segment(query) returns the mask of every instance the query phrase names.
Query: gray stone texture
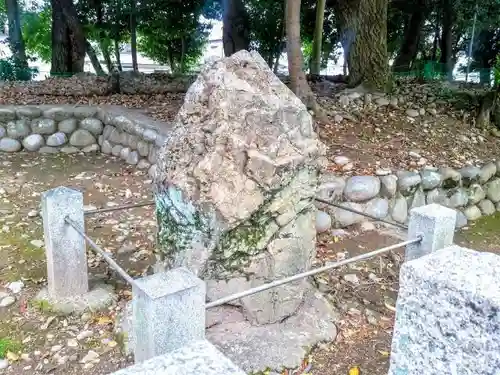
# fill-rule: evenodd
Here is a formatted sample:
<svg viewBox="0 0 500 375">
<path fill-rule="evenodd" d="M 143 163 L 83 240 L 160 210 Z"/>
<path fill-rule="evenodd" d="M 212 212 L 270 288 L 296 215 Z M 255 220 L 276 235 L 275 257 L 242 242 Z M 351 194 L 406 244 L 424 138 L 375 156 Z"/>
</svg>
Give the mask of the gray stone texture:
<svg viewBox="0 0 500 375">
<path fill-rule="evenodd" d="M 400 223 L 404 223 L 407 219 L 408 215 L 408 207 L 407 202 L 405 198 L 401 196 L 400 196 L 396 198 L 391 202 L 390 207 L 391 216 L 393 220 Z"/>
<path fill-rule="evenodd" d="M 133 325 L 135 347 L 134 352 L 135 362 L 138 363 L 163 354 L 173 351 L 198 340 L 203 340 L 205 336 L 205 306 L 206 290 L 205 283 L 185 268 L 177 268 L 166 272 L 157 273 L 137 280 L 133 288 L 133 312 L 134 316 Z"/>
<path fill-rule="evenodd" d="M 51 119 L 43 118 L 40 118 L 32 120 L 31 125 L 31 129 L 33 133 L 38 134 L 45 135 L 49 135 L 55 133 L 57 130 L 57 126 L 55 121 Z"/>
<path fill-rule="evenodd" d="M 83 196 L 81 192 L 64 187 L 59 187 L 42 193 L 42 212 L 45 248 L 47 260 L 47 273 L 49 298 L 57 300 L 63 298 L 83 295 L 88 292 L 87 261 L 84 238 L 73 229 L 65 221 L 66 216 L 72 219 L 80 228 L 84 229 Z"/>
<path fill-rule="evenodd" d="M 101 148 L 101 152 L 105 154 L 111 154 L 112 150 L 112 146 L 110 142 L 108 140 L 104 140 L 102 143 Z"/>
<path fill-rule="evenodd" d="M 0 122 L 2 123 L 10 121 L 15 119 L 16 115 L 15 110 L 14 110 L 11 108 L 0 108 Z"/>
<path fill-rule="evenodd" d="M 211 344 L 205 340 L 200 340 L 191 343 L 171 352 L 151 359 L 141 363 L 118 371 L 110 375 L 148 375 L 152 374 L 161 375 L 244 375 L 246 374 L 235 365 Z"/>
<path fill-rule="evenodd" d="M 468 222 L 468 220 L 464 213 L 462 211 L 458 211 L 457 209 L 456 214 L 457 214 L 456 219 L 456 228 L 462 228 L 466 226 Z"/>
<path fill-rule="evenodd" d="M 486 190 L 486 194 L 487 198 L 496 203 L 500 201 L 500 178 L 497 178 L 493 180 L 488 182 L 485 186 Z"/>
<path fill-rule="evenodd" d="M 103 126 L 102 122 L 98 119 L 94 118 L 86 118 L 80 121 L 80 128 L 88 131 L 94 135 L 95 136 L 97 136 L 101 134 L 103 130 Z"/>
<path fill-rule="evenodd" d="M 90 145 L 94 143 L 96 143 L 96 139 L 93 134 L 88 131 L 84 129 L 78 129 L 70 136 L 70 140 L 69 141 L 72 146 L 79 147 L 85 147 Z"/>
<path fill-rule="evenodd" d="M 59 122 L 60 122 L 67 119 L 72 117 L 73 115 L 73 111 L 71 107 L 67 106 L 63 106 L 59 107 L 56 107 L 50 108 L 44 111 L 43 112 L 43 117 L 54 120 L 54 121 Z"/>
<path fill-rule="evenodd" d="M 4 127 L 0 125 L 0 138 L 3 138 L 7 133 Z"/>
<path fill-rule="evenodd" d="M 463 212 L 467 219 L 473 221 L 479 219 L 482 215 L 481 210 L 475 205 L 467 207 L 466 207 Z"/>
<path fill-rule="evenodd" d="M 6 124 L 7 135 L 11 138 L 20 140 L 27 136 L 31 133 L 31 129 L 28 120 L 19 120 L 15 121 L 11 121 Z"/>
<path fill-rule="evenodd" d="M 316 196 L 321 199 L 328 201 L 335 202 L 341 201 L 343 197 L 343 192 L 346 184 L 344 178 L 331 174 L 324 174 L 320 176 L 319 184 Z M 326 206 L 318 202 L 318 207 L 323 207 Z M 328 209 L 331 207 L 324 207 Z"/>
<path fill-rule="evenodd" d="M 341 227 L 341 228 L 349 226 L 354 224 L 359 223 L 366 219 L 363 215 L 356 214 L 338 207 L 333 207 L 330 211 L 337 227 Z M 357 211 L 364 212 L 365 207 L 362 203 L 348 202 L 343 202 L 340 206 L 353 209 Z"/>
<path fill-rule="evenodd" d="M 27 106 L 29 107 L 17 107 L 16 112 L 17 118 L 22 119 L 27 119 L 29 120 L 40 117 L 42 114 L 42 110 L 36 107 L 31 107 Z"/>
<path fill-rule="evenodd" d="M 477 184 L 473 184 L 469 187 L 468 192 L 468 205 L 472 205 L 476 204 L 482 200 L 486 198 L 486 194 L 484 190 L 481 185 Z"/>
<path fill-rule="evenodd" d="M 450 205 L 450 201 L 447 195 L 447 190 L 437 188 L 427 192 L 426 199 L 426 203 L 429 204 L 436 203 L 447 207 Z"/>
<path fill-rule="evenodd" d="M 364 212 L 369 215 L 373 216 L 379 219 L 383 219 L 386 218 L 389 212 L 389 203 L 387 199 L 381 198 L 374 198 L 366 203 Z"/>
<path fill-rule="evenodd" d="M 500 335 L 498 335 L 498 311 L 500 311 L 500 257 L 491 253 L 481 253 L 456 246 L 452 246 L 424 257 L 403 264 L 400 273 L 400 287 L 396 309 L 396 317 L 391 351 L 389 375 L 456 374 L 497 374 L 500 367 Z"/>
<path fill-rule="evenodd" d="M 318 233 L 322 233 L 328 231 L 332 226 L 332 220 L 330 215 L 326 212 L 319 210 L 316 213 L 315 226 L 316 224 L 316 230 Z"/>
<path fill-rule="evenodd" d="M 0 151 L 7 152 L 16 152 L 22 149 L 22 144 L 16 139 L 7 138 L 3 138 L 1 139 L 0 140 Z"/>
<path fill-rule="evenodd" d="M 448 189 L 454 188 L 460 186 L 462 179 L 462 177 L 460 173 L 453 169 L 448 167 L 440 169 L 439 173 L 441 174 L 443 183 L 442 184 L 443 188 Z"/>
<path fill-rule="evenodd" d="M 388 198 L 392 198 L 396 195 L 397 189 L 397 176 L 393 175 L 388 175 L 384 176 L 380 177 L 381 184 L 380 195 L 383 197 Z"/>
<path fill-rule="evenodd" d="M 138 151 L 131 151 L 128 155 L 126 159 L 126 163 L 132 165 L 136 165 L 139 161 L 139 156 L 137 152 Z"/>
<path fill-rule="evenodd" d="M 410 210 L 410 218 L 408 228 L 408 238 L 413 239 L 422 236 L 422 241 L 406 246 L 405 260 L 410 261 L 444 248 L 451 245 L 453 241 L 456 219 L 456 213 L 454 210 L 435 204 L 425 206 Z"/>
<path fill-rule="evenodd" d="M 480 184 L 484 184 L 492 178 L 494 177 L 497 172 L 497 168 L 495 162 L 490 162 L 483 166 L 480 171 L 479 178 L 479 182 Z"/>
<path fill-rule="evenodd" d="M 463 188 L 458 188 L 453 191 L 451 191 L 451 196 L 449 197 L 449 201 L 448 206 L 452 208 L 454 208 L 463 207 L 467 205 L 469 198 L 467 191 Z"/>
<path fill-rule="evenodd" d="M 421 173 L 421 183 L 423 190 L 430 190 L 439 187 L 442 181 L 442 177 L 438 172 L 426 169 L 424 169 Z"/>
<path fill-rule="evenodd" d="M 255 52 L 240 51 L 231 56 L 206 65 L 185 96 L 184 103 L 173 122 L 175 126 L 167 138 L 159 134 L 155 142 L 163 145 L 158 153 L 154 183 L 159 232 L 156 253 L 161 264 L 171 267 L 184 266 L 206 281 L 222 281 L 243 278 L 254 286 L 310 269 L 315 255 L 315 212 L 313 200 L 318 187 L 319 157 L 325 155 L 325 148 L 314 132 L 312 118 L 304 105 L 272 72 L 262 58 Z M 305 279 L 245 298 L 242 302 L 244 315 L 255 324 L 266 324 L 280 321 L 294 314 L 301 305 L 310 286 Z"/>
<path fill-rule="evenodd" d="M 38 134 L 32 134 L 28 136 L 22 141 L 22 143 L 23 147 L 28 151 L 32 152 L 36 152 L 37 151 L 43 146 L 44 146 L 45 141 L 42 135 Z"/>
<path fill-rule="evenodd" d="M 381 185 L 379 178 L 374 176 L 354 176 L 347 179 L 346 184 L 344 191 L 344 195 L 347 200 L 355 202 L 361 202 L 366 201 L 375 197 L 379 194 Z"/>
<path fill-rule="evenodd" d="M 496 210 L 493 202 L 487 199 L 483 199 L 485 200 L 480 201 L 477 205 L 483 215 L 490 215 L 494 214 Z"/>
<path fill-rule="evenodd" d="M 404 196 L 409 196 L 413 194 L 417 189 L 421 181 L 421 177 L 419 173 L 413 172 L 401 171 L 397 173 L 398 181 L 398 188 L 400 193 Z"/>
<path fill-rule="evenodd" d="M 78 124 L 77 120 L 73 118 L 70 118 L 59 122 L 58 127 L 59 131 L 64 133 L 66 134 L 70 134 L 74 132 L 77 128 Z"/>
<path fill-rule="evenodd" d="M 51 135 L 47 138 L 47 142 L 46 142 L 48 146 L 55 147 L 61 146 L 67 143 L 68 140 L 66 134 L 63 132 L 58 132 Z"/>
<path fill-rule="evenodd" d="M 458 172 L 461 174 L 462 178 L 462 183 L 464 187 L 469 187 L 471 184 L 479 182 L 481 171 L 482 170 L 478 167 L 474 166 L 466 166 L 468 167 L 461 168 Z"/>
</svg>

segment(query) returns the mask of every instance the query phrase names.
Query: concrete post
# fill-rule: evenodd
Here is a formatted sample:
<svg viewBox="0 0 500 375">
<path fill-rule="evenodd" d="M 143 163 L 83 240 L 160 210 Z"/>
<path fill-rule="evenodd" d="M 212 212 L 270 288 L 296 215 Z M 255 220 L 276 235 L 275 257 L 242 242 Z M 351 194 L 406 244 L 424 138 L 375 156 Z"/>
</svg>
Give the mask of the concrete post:
<svg viewBox="0 0 500 375">
<path fill-rule="evenodd" d="M 159 273 L 136 280 L 136 285 L 133 286 L 133 325 L 135 362 L 139 363 L 159 355 L 171 352 L 191 343 L 205 338 L 205 312 L 206 290 L 205 283 L 185 268 L 178 268 L 165 272 Z"/>
<path fill-rule="evenodd" d="M 428 375 L 435 374 L 446 375 L 469 374 L 498 374 L 500 367 L 500 336 L 499 332 L 500 290 L 500 256 L 490 253 L 482 253 L 456 246 L 452 246 L 403 264 L 400 273 L 400 287 L 396 309 L 396 315 L 392 342 L 389 375 Z"/>
<path fill-rule="evenodd" d="M 422 235 L 422 241 L 417 243 L 406 246 L 405 261 L 409 261 L 415 259 L 452 245 L 454 236 L 456 217 L 456 211 L 437 204 L 431 204 L 424 206 L 415 208 L 410 211 L 410 216 L 408 230 L 408 238 L 412 239 Z"/>
<path fill-rule="evenodd" d="M 65 222 L 67 215 L 83 229 L 84 225 L 83 194 L 78 191 L 64 187 L 58 187 L 42 194 L 42 211 L 48 278 L 48 293 L 51 299 L 55 300 L 82 295 L 88 292 L 89 288 L 88 281 L 87 260 L 84 238 Z"/>
</svg>

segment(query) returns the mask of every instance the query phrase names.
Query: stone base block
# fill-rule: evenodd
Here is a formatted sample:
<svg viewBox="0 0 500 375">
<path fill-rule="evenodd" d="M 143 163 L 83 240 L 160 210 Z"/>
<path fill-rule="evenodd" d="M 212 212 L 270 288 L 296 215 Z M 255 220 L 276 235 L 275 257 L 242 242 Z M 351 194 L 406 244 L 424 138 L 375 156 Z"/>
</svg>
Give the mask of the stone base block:
<svg viewBox="0 0 500 375">
<path fill-rule="evenodd" d="M 111 375 L 149 375 L 153 374 L 162 375 L 198 375 L 202 374 L 207 375 L 246 375 L 236 366 L 210 343 L 205 340 L 201 340 L 192 343 L 174 351 L 164 355 L 155 357 L 149 360 L 114 373 Z"/>
<path fill-rule="evenodd" d="M 89 292 L 83 295 L 58 299 L 54 299 L 49 296 L 48 289 L 44 288 L 39 292 L 35 298 L 35 303 L 52 312 L 64 315 L 81 314 L 86 311 L 101 311 L 107 308 L 115 302 L 116 296 L 114 292 L 114 288 L 110 285 L 104 284 L 96 284 L 92 286 Z"/>
<path fill-rule="evenodd" d="M 268 368 L 275 373 L 280 373 L 283 368 L 293 369 L 298 367 L 307 355 L 307 349 L 320 342 L 332 341 L 336 338 L 337 330 L 334 323 L 337 319 L 337 315 L 325 298 L 318 292 L 312 292 L 307 295 L 303 304 L 297 313 L 279 323 L 260 325 L 252 325 L 245 317 L 239 307 L 226 305 L 207 310 L 206 321 L 207 328 L 206 333 L 207 340 L 213 344 L 239 367 L 247 373 L 262 371 Z M 124 336 L 124 353 L 129 354 L 133 353 L 134 345 L 131 334 L 132 320 L 132 308 L 129 302 L 116 325 L 118 332 Z"/>
</svg>

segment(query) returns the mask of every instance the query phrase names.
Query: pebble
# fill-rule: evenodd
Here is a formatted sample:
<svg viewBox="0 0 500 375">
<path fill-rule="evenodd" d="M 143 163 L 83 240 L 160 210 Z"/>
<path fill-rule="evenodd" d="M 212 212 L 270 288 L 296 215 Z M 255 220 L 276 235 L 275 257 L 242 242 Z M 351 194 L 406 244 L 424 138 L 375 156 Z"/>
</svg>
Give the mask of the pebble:
<svg viewBox="0 0 500 375">
<path fill-rule="evenodd" d="M 376 175 L 379 176 L 384 176 L 389 175 L 391 174 L 391 170 L 390 169 L 386 169 L 380 168 L 382 169 L 377 169 L 375 172 Z"/>
<path fill-rule="evenodd" d="M 51 352 L 57 352 L 61 350 L 63 348 L 62 345 L 54 345 L 53 347 L 52 345 Z"/>
<path fill-rule="evenodd" d="M 7 287 L 12 293 L 16 294 L 20 293 L 24 286 L 24 283 L 21 281 L 16 281 L 8 284 Z"/>
<path fill-rule="evenodd" d="M 0 301 L 0 307 L 8 307 L 15 303 L 16 300 L 15 297 L 11 296 L 8 296 L 4 298 Z"/>
<path fill-rule="evenodd" d="M 340 166 L 343 166 L 349 163 L 350 163 L 350 159 L 348 157 L 344 156 L 336 156 L 334 159 L 334 163 Z"/>
<path fill-rule="evenodd" d="M 9 364 L 9 362 L 5 359 L 0 359 L 0 370 L 8 368 Z"/>
<path fill-rule="evenodd" d="M 83 331 L 78 334 L 76 338 L 80 341 L 93 336 L 93 331 L 87 330 L 88 331 Z"/>
<path fill-rule="evenodd" d="M 90 350 L 80 361 L 80 363 L 85 364 L 96 361 L 99 357 L 99 354 L 96 352 L 92 350 Z"/>
<path fill-rule="evenodd" d="M 33 210 L 28 213 L 28 217 L 31 218 L 38 216 L 39 213 L 37 212 L 39 211 Z"/>
<path fill-rule="evenodd" d="M 44 241 L 40 240 L 33 240 L 29 242 L 31 243 L 30 244 L 36 247 L 37 248 L 42 248 L 44 245 Z"/>
<path fill-rule="evenodd" d="M 343 276 L 344 280 L 352 284 L 359 284 L 359 279 L 357 275 L 355 274 L 347 274 Z"/>
<path fill-rule="evenodd" d="M 81 315 L 81 321 L 83 322 L 87 322 L 91 320 L 92 319 L 92 315 L 90 313 L 86 312 Z"/>
</svg>

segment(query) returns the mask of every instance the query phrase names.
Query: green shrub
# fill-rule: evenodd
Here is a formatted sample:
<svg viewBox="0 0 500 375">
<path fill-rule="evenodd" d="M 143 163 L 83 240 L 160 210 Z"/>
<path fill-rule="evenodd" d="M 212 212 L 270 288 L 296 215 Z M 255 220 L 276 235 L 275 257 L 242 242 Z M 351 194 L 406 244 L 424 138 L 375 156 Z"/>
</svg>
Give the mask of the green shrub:
<svg viewBox="0 0 500 375">
<path fill-rule="evenodd" d="M 27 67 L 20 63 L 18 60 L 13 57 L 7 57 L 9 58 L 0 59 L 0 81 L 27 81 L 32 80 L 38 73 L 38 68 Z"/>
</svg>

